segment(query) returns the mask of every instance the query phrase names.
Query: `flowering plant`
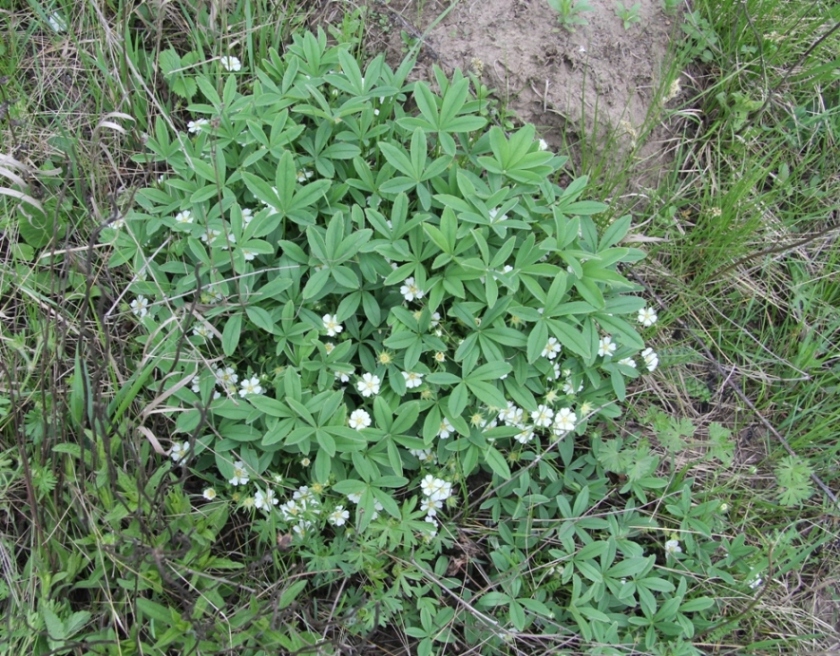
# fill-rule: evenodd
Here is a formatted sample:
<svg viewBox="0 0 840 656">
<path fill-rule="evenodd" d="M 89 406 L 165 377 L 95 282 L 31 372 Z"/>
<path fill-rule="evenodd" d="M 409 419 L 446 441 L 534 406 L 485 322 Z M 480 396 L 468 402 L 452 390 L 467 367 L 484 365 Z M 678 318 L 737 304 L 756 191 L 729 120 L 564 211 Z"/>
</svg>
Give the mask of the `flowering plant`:
<svg viewBox="0 0 840 656">
<path fill-rule="evenodd" d="M 603 203 L 580 200 L 587 180 L 580 177 L 564 189 L 551 181 L 565 160 L 548 151 L 529 125 L 509 134 L 487 124 L 481 100 L 469 100 L 470 81 L 459 74 L 449 81 L 437 70 L 438 96 L 423 82 L 406 84 L 407 65 L 394 73 L 377 57 L 363 73 L 348 51 L 310 35 L 298 39 L 284 58 L 273 52 L 250 89 L 239 84 L 229 57 L 222 61 L 218 83 L 200 74 L 193 79 L 205 101 L 188 107 L 197 116 L 186 131 L 173 134 L 160 119 L 141 159 L 166 168 L 158 183 L 137 193 L 138 208 L 104 236 L 115 244 L 112 265 L 134 264 L 130 308 L 147 330 L 146 342 L 185 445 L 173 445 L 173 459 L 196 458 L 200 469 L 215 465 L 225 480 L 242 482 L 241 462 L 252 478 L 277 470 L 340 495 L 342 509 L 349 494 L 360 497 L 354 526 L 363 531 L 378 514 L 376 505 L 395 518 L 422 501 L 415 493 L 423 476 L 459 482 L 482 468 L 509 479 L 509 453 L 514 446 L 544 451 L 582 431 L 591 416 L 617 416 L 627 380 L 639 376 L 639 363 L 652 371 L 658 360 L 636 331 L 657 319 L 616 266 L 640 260 L 642 252 L 618 245 L 630 226 L 629 216 L 616 220 L 599 236 L 593 216 L 608 209 Z M 411 116 L 404 108 L 410 95 L 419 111 Z M 441 504 L 447 495 L 437 491 L 424 498 Z M 300 471 L 301 460 L 310 458 L 311 471 Z"/>
<path fill-rule="evenodd" d="M 622 216 L 600 232 L 593 217 L 606 213 L 606 204 L 582 200 L 587 178 L 577 178 L 564 188 L 554 181 L 566 159 L 551 153 L 529 125 L 509 133 L 488 125 L 487 89 L 457 72 L 451 80 L 436 69 L 437 94 L 424 82 L 406 83 L 411 61 L 392 71 L 379 56 L 363 71 L 344 46 L 328 47 L 323 34 L 298 37 L 283 57 L 274 52 L 247 86 L 238 77 L 245 65 L 226 57 L 215 79 L 200 73 L 191 78 L 203 100 L 187 107 L 193 116 L 185 131 L 174 132 L 160 119 L 139 160 L 163 172 L 156 184 L 137 193 L 137 208 L 101 233 L 113 247 L 111 266 L 130 265 L 135 273 L 124 305 L 143 326 L 144 363 L 157 395 L 150 415 L 172 416 L 172 461 L 218 484 L 204 491 L 205 500 L 219 502 L 218 486 L 265 519 L 266 526 L 301 542 L 359 535 L 398 547 L 427 549 L 415 559 L 436 558 L 451 534 L 446 525 L 473 480 L 499 491 L 481 498 L 496 522 L 522 513 L 501 498 L 530 487 L 529 469 L 558 484 L 557 458 L 571 468 L 575 443 L 593 417 L 616 418 L 629 381 L 656 368 L 659 358 L 638 334 L 658 319 L 617 267 L 641 260 L 642 251 L 620 245 L 631 224 Z M 510 613 L 517 627 L 526 626 L 520 602 L 513 596 Z M 546 617 L 555 611 L 533 600 L 524 606 Z"/>
</svg>

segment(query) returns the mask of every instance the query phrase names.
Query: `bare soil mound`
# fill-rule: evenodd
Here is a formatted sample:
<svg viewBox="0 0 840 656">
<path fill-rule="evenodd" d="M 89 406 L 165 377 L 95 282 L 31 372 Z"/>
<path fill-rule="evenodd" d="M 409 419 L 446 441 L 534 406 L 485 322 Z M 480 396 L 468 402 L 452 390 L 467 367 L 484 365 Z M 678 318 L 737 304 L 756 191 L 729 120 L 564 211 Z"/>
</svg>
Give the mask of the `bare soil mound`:
<svg viewBox="0 0 840 656">
<path fill-rule="evenodd" d="M 638 21 L 627 28 L 616 14 L 614 0 L 590 0 L 593 10 L 580 15 L 589 22 L 570 32 L 560 27 L 555 10 L 544 0 L 461 0 L 427 33 L 420 63 L 429 66 L 435 62 L 449 72 L 456 67 L 477 73 L 522 121 L 535 123 L 545 140 L 558 149 L 583 141 L 594 144 L 596 149 L 614 162 L 625 161 L 630 153 L 656 159 L 659 146 L 650 144 L 638 153 L 642 131 L 651 125 L 650 117 L 656 117 L 662 101 L 662 80 L 669 70 L 667 54 L 675 22 L 662 11 L 659 0 L 638 0 Z M 386 6 L 378 2 L 373 7 L 394 26 L 389 39 L 401 43 L 400 32 L 418 38 L 451 5 L 434 0 L 420 7 L 412 0 L 400 5 L 393 1 Z"/>
</svg>

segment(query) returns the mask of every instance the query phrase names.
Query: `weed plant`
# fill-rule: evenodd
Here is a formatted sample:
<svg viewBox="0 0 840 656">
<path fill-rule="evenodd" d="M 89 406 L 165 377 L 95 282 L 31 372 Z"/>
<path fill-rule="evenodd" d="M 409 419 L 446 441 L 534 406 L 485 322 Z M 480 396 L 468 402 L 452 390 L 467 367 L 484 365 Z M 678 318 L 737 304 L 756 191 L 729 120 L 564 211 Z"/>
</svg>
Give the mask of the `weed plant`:
<svg viewBox="0 0 840 656">
<path fill-rule="evenodd" d="M 586 12 L 595 10 L 586 0 L 548 0 L 549 6 L 557 12 L 557 19 L 562 28 L 570 32 L 574 32 L 577 26 L 587 25 L 588 21 L 581 15 Z"/>
<path fill-rule="evenodd" d="M 640 3 L 635 3 L 629 7 L 623 3 L 617 1 L 615 4 L 615 10 L 616 16 L 622 21 L 623 29 L 628 30 L 633 24 L 641 22 L 641 18 L 639 14 L 641 7 Z"/>
</svg>

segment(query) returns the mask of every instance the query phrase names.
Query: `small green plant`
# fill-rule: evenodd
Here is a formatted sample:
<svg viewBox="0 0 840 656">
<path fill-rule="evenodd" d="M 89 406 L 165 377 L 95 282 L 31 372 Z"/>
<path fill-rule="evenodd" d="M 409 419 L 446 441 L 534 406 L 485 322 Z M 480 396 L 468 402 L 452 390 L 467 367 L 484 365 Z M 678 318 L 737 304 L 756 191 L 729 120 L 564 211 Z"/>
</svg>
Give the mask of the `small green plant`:
<svg viewBox="0 0 840 656">
<path fill-rule="evenodd" d="M 682 29 L 687 37 L 684 47 L 689 60 L 697 58 L 706 63 L 711 62 L 718 50 L 718 38 L 714 29 L 707 19 L 701 16 L 699 12 L 695 11 L 686 13 Z"/>
<path fill-rule="evenodd" d="M 616 0 L 615 7 L 615 12 L 617 17 L 622 20 L 623 26 L 625 30 L 629 29 L 634 23 L 638 23 L 641 21 L 640 12 L 641 6 L 639 2 L 637 2 L 628 8 L 623 3 Z"/>
<path fill-rule="evenodd" d="M 684 2 L 686 0 L 662 0 L 663 10 L 667 13 L 671 15 L 676 14 L 680 7 Z"/>
<path fill-rule="evenodd" d="M 557 12 L 557 19 L 561 26 L 568 31 L 573 32 L 576 26 L 588 25 L 588 21 L 583 18 L 581 14 L 588 11 L 594 11 L 594 8 L 585 0 L 548 0 L 549 5 Z"/>
<path fill-rule="evenodd" d="M 779 501 L 786 506 L 796 506 L 809 498 L 813 493 L 813 484 L 811 480 L 813 470 L 807 461 L 797 456 L 787 456 L 781 460 L 776 468 L 775 473 L 779 487 Z"/>
</svg>

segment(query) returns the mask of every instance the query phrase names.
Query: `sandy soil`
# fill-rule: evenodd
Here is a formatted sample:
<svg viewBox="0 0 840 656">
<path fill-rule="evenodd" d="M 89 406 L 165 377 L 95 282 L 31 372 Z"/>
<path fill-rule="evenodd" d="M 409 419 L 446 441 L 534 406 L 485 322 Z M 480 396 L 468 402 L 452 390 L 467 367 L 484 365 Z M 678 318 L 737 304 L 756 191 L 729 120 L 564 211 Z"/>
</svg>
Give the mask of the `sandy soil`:
<svg viewBox="0 0 840 656">
<path fill-rule="evenodd" d="M 626 161 L 629 154 L 648 160 L 656 158 L 663 145 L 655 138 L 641 144 L 647 117 L 658 115 L 669 68 L 667 53 L 675 21 L 662 12 L 659 0 L 639 0 L 641 21 L 625 29 L 615 12 L 613 0 L 590 0 L 594 10 L 583 15 L 589 24 L 570 32 L 559 27 L 556 13 L 545 0 L 462 0 L 427 34 L 419 75 L 432 80 L 429 68 L 435 62 L 448 72 L 457 67 L 480 74 L 485 81 L 521 120 L 534 123 L 544 138 L 561 152 L 571 143 L 588 140 L 616 161 Z M 420 8 L 415 0 L 392 0 L 387 6 L 376 2 L 372 8 L 389 18 L 394 28 L 388 38 L 402 46 L 399 31 L 418 37 L 448 7 L 448 3 L 432 0 Z"/>
</svg>

